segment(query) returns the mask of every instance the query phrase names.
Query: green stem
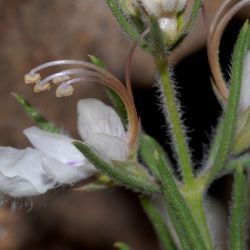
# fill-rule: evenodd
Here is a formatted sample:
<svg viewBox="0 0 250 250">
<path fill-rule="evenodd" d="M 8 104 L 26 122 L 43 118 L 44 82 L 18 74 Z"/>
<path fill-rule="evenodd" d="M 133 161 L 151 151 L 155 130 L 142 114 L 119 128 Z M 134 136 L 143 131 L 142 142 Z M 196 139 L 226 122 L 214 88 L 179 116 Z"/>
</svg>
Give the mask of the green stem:
<svg viewBox="0 0 250 250">
<path fill-rule="evenodd" d="M 199 189 L 199 187 L 194 189 L 193 189 L 189 192 L 184 193 L 184 197 L 187 201 L 190 207 L 191 212 L 193 215 L 198 226 L 200 230 L 205 243 L 207 247 L 207 249 L 213 249 L 213 245 L 210 233 L 208 226 L 204 209 L 202 202 L 203 200 L 202 196 L 202 192 L 203 188 Z"/>
<path fill-rule="evenodd" d="M 181 119 L 178 108 L 178 104 L 175 97 L 175 91 L 171 81 L 170 75 L 167 64 L 164 60 L 156 60 L 162 83 L 162 87 L 164 99 L 166 106 L 169 122 L 171 124 L 173 140 L 177 153 L 179 162 L 182 172 L 183 179 L 184 183 L 188 186 L 192 186 L 193 182 L 194 182 L 194 178 L 192 170 L 190 153 L 189 152 L 184 130 L 182 126 Z"/>
<path fill-rule="evenodd" d="M 229 249 L 232 250 L 241 250 L 246 249 L 246 237 L 245 233 L 246 229 L 246 225 L 247 219 L 246 220 L 247 212 L 247 178 L 242 166 L 238 165 L 235 170 L 234 173 L 234 181 L 232 199 L 231 213 L 231 217 L 229 233 Z"/>
<path fill-rule="evenodd" d="M 158 210 L 152 203 L 149 199 L 145 197 L 141 197 L 140 199 L 141 203 L 142 206 L 152 224 L 159 239 L 164 250 L 176 250 L 176 248 L 170 233 L 160 214 Z"/>
</svg>

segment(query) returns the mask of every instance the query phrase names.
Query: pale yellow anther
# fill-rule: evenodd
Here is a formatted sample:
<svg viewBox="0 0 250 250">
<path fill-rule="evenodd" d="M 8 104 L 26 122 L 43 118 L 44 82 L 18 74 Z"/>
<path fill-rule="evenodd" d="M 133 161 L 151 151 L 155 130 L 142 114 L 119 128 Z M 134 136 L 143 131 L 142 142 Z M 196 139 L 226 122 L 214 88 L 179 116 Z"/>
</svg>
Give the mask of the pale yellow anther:
<svg viewBox="0 0 250 250">
<path fill-rule="evenodd" d="M 52 81 L 53 84 L 58 85 L 71 79 L 69 76 L 62 76 L 60 77 L 55 77 Z"/>
<path fill-rule="evenodd" d="M 74 90 L 74 88 L 70 85 L 66 86 L 59 86 L 56 90 L 56 97 L 64 97 L 71 96 L 73 94 Z"/>
<path fill-rule="evenodd" d="M 41 75 L 38 73 L 33 73 L 35 74 L 29 73 L 24 76 L 24 80 L 25 84 L 31 84 L 38 83 L 41 79 Z"/>
<path fill-rule="evenodd" d="M 46 83 L 44 84 L 36 84 L 33 89 L 33 91 L 37 93 L 38 92 L 47 91 L 45 90 L 50 90 L 51 86 L 50 83 Z"/>
</svg>

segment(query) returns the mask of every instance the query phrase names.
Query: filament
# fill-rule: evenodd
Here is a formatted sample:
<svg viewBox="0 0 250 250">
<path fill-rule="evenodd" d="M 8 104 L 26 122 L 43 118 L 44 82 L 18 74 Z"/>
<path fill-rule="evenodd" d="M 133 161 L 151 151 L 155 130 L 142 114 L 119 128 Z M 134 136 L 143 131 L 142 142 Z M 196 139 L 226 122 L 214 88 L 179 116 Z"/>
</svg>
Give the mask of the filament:
<svg viewBox="0 0 250 250">
<path fill-rule="evenodd" d="M 235 14 L 244 7 L 250 4 L 250 0 L 242 0 L 242 1 L 233 6 L 219 22 L 217 20 L 212 24 L 210 38 L 209 36 L 208 49 L 208 58 L 213 78 L 219 93 L 220 93 L 221 97 L 224 101 L 227 101 L 229 94 L 228 88 L 223 75 L 222 72 L 219 60 L 218 52 L 221 39 L 223 32 L 226 26 Z M 228 7 L 228 2 L 227 2 L 219 9 L 219 13 L 215 19 L 219 19 L 224 9 Z"/>
</svg>

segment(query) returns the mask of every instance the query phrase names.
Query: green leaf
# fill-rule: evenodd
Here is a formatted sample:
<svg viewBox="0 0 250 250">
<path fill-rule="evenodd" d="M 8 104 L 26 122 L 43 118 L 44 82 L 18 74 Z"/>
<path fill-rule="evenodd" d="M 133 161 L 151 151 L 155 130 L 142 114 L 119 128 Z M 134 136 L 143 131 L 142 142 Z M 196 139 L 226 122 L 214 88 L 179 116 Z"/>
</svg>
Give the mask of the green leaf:
<svg viewBox="0 0 250 250">
<path fill-rule="evenodd" d="M 243 166 L 245 168 L 246 168 L 250 167 L 250 155 L 248 154 L 244 154 L 246 155 L 243 155 L 239 157 L 231 159 L 227 162 L 224 169 L 226 172 L 230 172 L 234 170 L 235 170 L 238 165 Z"/>
<path fill-rule="evenodd" d="M 185 38 L 189 33 L 194 24 L 197 19 L 201 6 L 203 1 L 201 0 L 195 0 L 193 6 L 192 5 L 192 10 L 190 15 L 187 21 L 184 21 L 184 25 L 179 31 L 179 33 L 175 39 L 172 43 L 171 50 L 177 47 Z"/>
<path fill-rule="evenodd" d="M 159 155 L 161 155 L 161 157 L 165 157 L 166 161 L 167 160 L 167 156 L 166 153 L 159 143 L 153 138 L 150 136 L 143 133 L 142 133 L 140 137 L 140 146 L 139 150 L 143 161 L 145 162 L 147 166 L 150 170 L 154 176 L 155 178 L 160 179 L 160 175 L 157 168 L 157 162 L 159 158 Z"/>
<path fill-rule="evenodd" d="M 240 96 L 242 77 L 243 66 L 244 56 L 246 50 L 248 37 L 248 32 L 249 26 L 247 21 L 241 30 L 233 52 L 232 59 L 232 65 L 230 87 L 230 92 L 228 102 L 223 120 L 223 123 L 221 131 L 221 137 L 219 143 L 217 152 L 215 156 L 214 163 L 210 170 L 208 180 L 209 184 L 223 168 L 232 147 L 234 136 L 234 132 L 236 125 L 238 107 Z"/>
<path fill-rule="evenodd" d="M 166 205 L 170 218 L 178 236 L 183 249 L 184 250 L 188 250 L 192 249 L 199 250 L 203 250 L 208 249 L 205 244 L 200 231 L 185 200 L 184 199 L 177 186 L 170 168 L 168 164 L 160 155 L 157 162 L 157 167 L 160 174 L 164 197 L 165 197 Z"/>
<path fill-rule="evenodd" d="M 144 30 L 138 30 L 138 28 L 135 24 L 132 18 L 125 13 L 127 12 L 123 9 L 124 7 L 124 5 L 119 2 L 121 1 L 117 0 L 106 0 L 111 10 L 117 21 L 123 29 L 129 36 L 133 41 L 138 41 L 140 37 Z M 148 47 L 146 43 L 142 41 L 141 45 L 143 48 L 147 48 Z"/>
<path fill-rule="evenodd" d="M 116 242 L 114 245 L 114 247 L 118 249 L 119 250 L 131 250 L 131 248 L 128 244 L 121 242 Z"/>
<path fill-rule="evenodd" d="M 246 244 L 247 239 L 246 235 L 247 223 L 247 200 L 248 195 L 247 192 L 248 188 L 247 181 L 247 177 L 241 165 L 238 165 L 234 172 L 234 180 L 232 196 L 232 202 L 230 214 L 231 214 L 230 218 L 229 235 L 229 250 L 241 250 L 246 249 L 247 243 Z"/>
<path fill-rule="evenodd" d="M 104 160 L 94 152 L 94 150 L 89 147 L 85 144 L 77 142 L 72 143 L 77 147 L 79 151 L 83 153 L 83 154 L 94 166 L 119 184 L 129 188 L 130 189 L 143 193 L 154 193 L 159 192 L 159 187 L 143 168 L 136 162 L 108 162 Z"/>
<path fill-rule="evenodd" d="M 106 69 L 106 64 L 99 58 L 93 55 L 88 55 L 88 56 L 90 59 L 92 63 L 101 68 Z"/>
<path fill-rule="evenodd" d="M 54 133 L 59 133 L 60 131 L 55 125 L 44 118 L 37 109 L 30 104 L 24 97 L 18 94 L 14 93 L 12 93 L 12 94 L 21 105 L 28 116 L 34 121 L 35 121 L 40 128 L 46 131 Z"/>
<path fill-rule="evenodd" d="M 103 190 L 108 188 L 108 186 L 102 183 L 97 182 L 99 181 L 94 182 L 96 181 L 89 183 L 78 188 L 75 188 L 72 190 L 77 191 L 92 192 L 97 192 L 95 191 Z"/>
<path fill-rule="evenodd" d="M 169 232 L 167 227 L 161 215 L 158 210 L 154 205 L 149 199 L 145 197 L 141 197 L 140 201 L 144 209 L 144 210 L 148 216 L 148 217 L 151 222 L 163 248 L 163 249 L 168 250 L 175 250 L 178 248 L 176 248 L 170 233 Z"/>
</svg>

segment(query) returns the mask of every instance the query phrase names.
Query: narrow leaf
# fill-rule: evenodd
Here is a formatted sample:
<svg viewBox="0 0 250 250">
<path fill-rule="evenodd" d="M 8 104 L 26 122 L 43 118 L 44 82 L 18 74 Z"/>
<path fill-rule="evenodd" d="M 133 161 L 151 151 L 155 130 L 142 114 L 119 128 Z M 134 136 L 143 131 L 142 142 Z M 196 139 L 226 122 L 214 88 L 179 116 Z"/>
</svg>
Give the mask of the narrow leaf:
<svg viewBox="0 0 250 250">
<path fill-rule="evenodd" d="M 140 137 L 140 147 L 139 151 L 143 161 L 145 162 L 147 166 L 150 170 L 154 176 L 155 178 L 160 179 L 160 175 L 157 168 L 157 163 L 159 156 L 160 155 L 166 159 L 167 159 L 166 153 L 156 140 L 150 136 L 143 133 L 142 133 Z"/>
<path fill-rule="evenodd" d="M 247 196 L 248 198 L 247 191 L 248 188 L 247 183 L 247 177 L 241 165 L 238 165 L 234 172 L 234 180 L 232 198 L 232 202 L 230 214 L 231 214 L 230 224 L 229 231 L 229 249 L 232 250 L 242 250 L 247 249 L 246 247 L 246 243 L 247 237 L 246 239 L 247 211 Z"/>
<path fill-rule="evenodd" d="M 134 23 L 133 19 L 128 16 L 122 8 L 123 7 L 119 0 L 106 0 L 111 10 L 117 21 L 123 29 L 129 36 L 133 41 L 138 41 L 140 37 L 141 33 L 143 33 L 144 30 L 138 30 L 138 28 Z M 143 48 L 148 49 L 149 49 L 146 43 L 142 41 L 141 45 Z"/>
<path fill-rule="evenodd" d="M 83 154 L 94 166 L 112 179 L 117 182 L 121 185 L 125 186 L 135 191 L 143 193 L 154 193 L 159 191 L 159 187 L 146 172 L 139 168 L 135 165 L 130 166 L 128 162 L 128 164 L 120 162 L 116 162 L 111 163 L 104 160 L 98 155 L 94 151 L 94 150 L 89 147 L 85 144 L 77 142 L 72 143 L 77 147 L 79 151 L 83 153 Z"/>
<path fill-rule="evenodd" d="M 141 197 L 141 203 L 148 217 L 152 224 L 157 235 L 164 250 L 175 250 L 178 248 L 176 248 L 170 233 L 161 215 L 156 207 L 152 203 L 149 199 L 145 197 Z"/>
<path fill-rule="evenodd" d="M 50 122 L 40 114 L 40 112 L 34 107 L 22 96 L 18 94 L 14 93 L 12 93 L 12 94 L 21 105 L 24 110 L 29 117 L 34 121 L 35 121 L 40 128 L 46 131 L 54 133 L 59 133 L 60 131 L 54 124 Z"/>
<path fill-rule="evenodd" d="M 163 189 L 163 193 L 165 198 L 166 204 L 172 223 L 175 228 L 176 232 L 178 236 L 183 249 L 186 250 L 194 249 L 197 250 L 203 250 L 207 249 L 201 234 L 188 206 L 180 192 L 177 186 L 170 169 L 169 164 L 165 162 L 163 158 L 159 156 L 157 167 L 161 177 L 161 181 Z"/>
<path fill-rule="evenodd" d="M 88 55 L 88 56 L 90 59 L 92 63 L 101 68 L 105 68 L 104 69 L 106 68 L 106 64 L 99 58 L 93 55 Z"/>
<path fill-rule="evenodd" d="M 243 155 L 239 157 L 232 159 L 229 160 L 226 164 L 224 169 L 226 172 L 230 172 L 236 169 L 237 166 L 239 165 L 245 168 L 249 168 L 250 166 L 250 155 L 248 154 L 244 154 L 246 155 Z"/>
<path fill-rule="evenodd" d="M 195 0 L 193 6 L 192 5 L 192 10 L 190 15 L 187 21 L 184 21 L 184 26 L 180 29 L 179 33 L 172 44 L 173 44 L 171 48 L 172 49 L 176 48 L 185 38 L 188 34 L 193 26 L 193 25 L 197 19 L 201 7 L 202 1 L 203 0 Z"/>
<path fill-rule="evenodd" d="M 248 28 L 248 22 L 246 22 L 242 29 L 240 33 L 233 52 L 232 59 L 232 65 L 230 87 L 230 92 L 228 102 L 225 113 L 221 133 L 221 138 L 219 142 L 218 149 L 214 160 L 214 164 L 210 170 L 209 176 L 208 178 L 208 182 L 211 182 L 220 171 L 222 170 L 232 147 L 232 143 L 234 138 L 234 132 L 236 123 L 238 107 L 240 95 L 241 88 L 244 54 L 247 46 Z"/>
</svg>

